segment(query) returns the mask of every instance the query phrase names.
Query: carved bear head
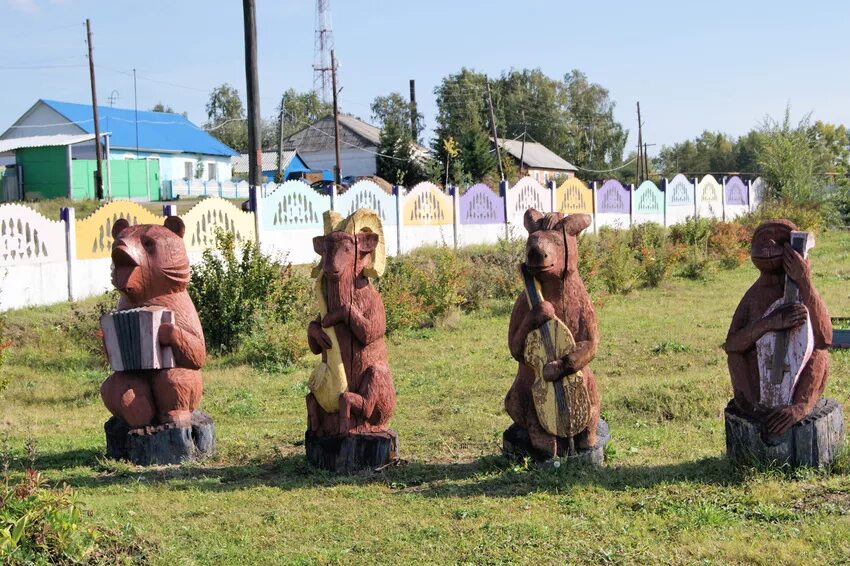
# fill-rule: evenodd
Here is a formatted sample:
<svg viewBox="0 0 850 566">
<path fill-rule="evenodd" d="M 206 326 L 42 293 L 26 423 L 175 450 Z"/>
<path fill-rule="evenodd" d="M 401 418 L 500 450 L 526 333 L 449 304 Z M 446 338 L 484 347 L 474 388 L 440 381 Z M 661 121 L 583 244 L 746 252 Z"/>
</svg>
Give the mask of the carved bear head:
<svg viewBox="0 0 850 566">
<path fill-rule="evenodd" d="M 591 224 L 591 216 L 584 214 L 565 215 L 558 213 L 549 213 L 545 214 L 534 209 L 528 209 L 524 216 L 524 224 L 529 234 L 526 246 L 526 264 L 531 273 L 537 278 L 556 277 L 562 279 L 569 274 L 577 273 L 578 266 L 577 235 Z"/>
<path fill-rule="evenodd" d="M 797 230 L 796 224 L 788 220 L 772 220 L 761 223 L 755 230 L 751 241 L 751 260 L 760 271 L 774 273 L 783 271 L 783 263 L 784 245 L 790 242 L 791 232 Z"/>
<path fill-rule="evenodd" d="M 352 234 L 342 231 L 334 231 L 326 235 L 314 237 L 313 242 L 315 252 L 321 256 L 321 268 L 326 279 L 331 281 L 352 280 L 362 274 L 364 269 L 370 265 L 372 255 L 378 244 L 379 238 L 378 233 L 362 231 Z"/>
<path fill-rule="evenodd" d="M 180 217 L 172 216 L 165 219 L 164 226 L 146 224 L 130 226 L 128 221 L 124 219 L 117 220 L 111 229 L 114 240 L 112 248 L 112 282 L 116 289 L 133 304 L 142 304 L 151 298 L 185 290 L 190 279 L 190 265 L 183 238 L 185 227 Z"/>
</svg>

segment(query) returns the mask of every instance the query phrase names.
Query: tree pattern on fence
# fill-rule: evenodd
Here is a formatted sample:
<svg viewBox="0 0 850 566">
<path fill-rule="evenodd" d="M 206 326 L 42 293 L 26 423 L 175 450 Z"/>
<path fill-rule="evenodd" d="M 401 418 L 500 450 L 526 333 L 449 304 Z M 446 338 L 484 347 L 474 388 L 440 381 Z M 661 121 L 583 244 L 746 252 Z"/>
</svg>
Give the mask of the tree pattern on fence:
<svg viewBox="0 0 850 566">
<path fill-rule="evenodd" d="M 321 226 L 323 213 L 330 209 L 330 198 L 326 195 L 321 195 L 304 182 L 293 180 L 282 184 L 262 199 L 262 227 L 266 230 L 275 230 L 299 228 L 309 228 Z"/>
<path fill-rule="evenodd" d="M 240 245 L 246 242 L 255 240 L 255 233 L 254 222 L 252 213 L 242 211 L 226 200 L 219 197 L 210 197 L 201 201 L 181 217 L 186 227 L 184 241 L 188 252 L 201 252 L 215 245 L 217 228 L 233 233 L 236 244 Z"/>
<path fill-rule="evenodd" d="M 694 185 L 683 174 L 677 174 L 674 178 L 667 183 L 665 189 L 665 197 L 667 206 L 694 206 Z"/>
<path fill-rule="evenodd" d="M 713 175 L 708 174 L 703 177 L 696 186 L 696 198 L 697 212 L 700 217 L 708 217 L 721 218 L 723 209 L 722 194 L 723 188 Z"/>
<path fill-rule="evenodd" d="M 496 194 L 487 184 L 479 183 L 469 188 L 459 199 L 460 219 L 460 224 L 491 224 L 504 223 L 505 219 L 503 197 Z"/>
<path fill-rule="evenodd" d="M 395 197 L 382 189 L 373 181 L 362 180 L 356 182 L 347 190 L 336 197 L 335 209 L 346 217 L 361 208 L 371 209 L 377 213 L 383 224 L 397 225 L 397 217 Z"/>
<path fill-rule="evenodd" d="M 749 204 L 748 191 L 747 187 L 738 176 L 733 176 L 725 181 L 725 188 L 724 186 L 726 203 L 732 206 L 746 206 Z"/>
<path fill-rule="evenodd" d="M 66 260 L 64 229 L 64 223 L 50 220 L 28 207 L 16 204 L 0 204 L 0 265 L 33 264 L 55 261 L 62 261 Z"/>
<path fill-rule="evenodd" d="M 598 198 L 597 212 L 603 214 L 607 213 L 614 214 L 629 214 L 630 210 L 630 193 L 618 180 L 614 179 L 606 180 L 597 192 L 597 200 Z"/>
<path fill-rule="evenodd" d="M 404 225 L 442 225 L 454 223 L 452 199 L 434 184 L 427 182 L 422 182 L 413 187 L 404 197 L 403 212 Z"/>
<path fill-rule="evenodd" d="M 78 259 L 86 259 L 107 258 L 111 256 L 112 239 L 112 227 L 119 218 L 125 218 L 131 225 L 142 224 L 163 224 L 164 216 L 154 214 L 137 203 L 129 201 L 112 201 L 98 209 L 85 219 L 76 220 L 76 251 Z"/>
<path fill-rule="evenodd" d="M 664 210 L 664 196 L 662 192 L 655 183 L 650 180 L 646 180 L 635 189 L 634 194 L 634 214 L 663 216 Z"/>
<path fill-rule="evenodd" d="M 582 213 L 593 214 L 593 197 L 592 190 L 578 178 L 573 177 L 569 178 L 556 189 L 556 208 L 558 213 L 569 214 Z"/>
<path fill-rule="evenodd" d="M 523 177 L 512 187 L 508 188 L 507 195 L 508 221 L 521 224 L 523 220 L 523 216 L 530 207 L 542 212 L 549 212 L 551 208 L 550 193 L 538 182 L 534 179 L 530 177 Z"/>
</svg>

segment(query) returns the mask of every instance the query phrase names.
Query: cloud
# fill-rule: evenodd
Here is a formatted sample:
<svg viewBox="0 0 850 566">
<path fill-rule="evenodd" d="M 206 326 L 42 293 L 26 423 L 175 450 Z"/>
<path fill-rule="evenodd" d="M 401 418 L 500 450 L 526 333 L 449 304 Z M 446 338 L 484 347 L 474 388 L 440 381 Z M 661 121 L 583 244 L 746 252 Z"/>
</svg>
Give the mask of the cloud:
<svg viewBox="0 0 850 566">
<path fill-rule="evenodd" d="M 15 11 L 28 14 L 38 14 L 41 10 L 35 0 L 5 0 L 8 7 Z"/>
</svg>

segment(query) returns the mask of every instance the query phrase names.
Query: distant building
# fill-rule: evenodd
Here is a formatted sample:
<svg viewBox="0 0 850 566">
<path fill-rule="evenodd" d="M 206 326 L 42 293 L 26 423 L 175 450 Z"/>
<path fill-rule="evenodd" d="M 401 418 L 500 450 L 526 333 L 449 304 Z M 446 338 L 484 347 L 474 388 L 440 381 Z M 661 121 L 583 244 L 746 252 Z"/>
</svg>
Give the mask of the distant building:
<svg viewBox="0 0 850 566">
<path fill-rule="evenodd" d="M 100 132 L 104 137 L 104 157 L 113 160 L 149 159 L 148 169 L 156 171 L 160 183 L 175 179 L 200 178 L 204 180 L 229 181 L 232 176 L 230 159 L 236 152 L 181 115 L 177 114 L 98 106 Z M 94 123 L 91 105 L 40 99 L 0 136 L 0 140 L 41 136 L 94 134 Z M 71 160 L 92 160 L 95 155 L 94 141 L 71 145 Z M 104 171 L 104 184 L 108 181 Z"/>
<path fill-rule="evenodd" d="M 375 176 L 377 171 L 377 155 L 380 144 L 381 129 L 350 115 L 339 114 L 341 176 L 346 177 Z M 336 163 L 335 158 L 334 125 L 333 115 L 328 115 L 283 139 L 283 147 L 293 149 L 314 169 L 324 169 L 333 172 Z M 417 152 L 424 155 L 429 151 L 425 148 L 417 145 Z"/>
<path fill-rule="evenodd" d="M 300 173 L 305 173 L 311 170 L 296 150 L 287 150 L 282 152 L 283 180 L 285 180 Z M 264 151 L 262 155 L 262 174 L 265 178 L 265 182 L 274 182 L 275 177 L 278 169 L 277 162 L 277 151 Z M 232 173 L 234 177 L 247 177 L 249 170 L 249 166 L 248 153 L 231 157 Z"/>
<path fill-rule="evenodd" d="M 507 140 L 499 137 L 498 141 L 500 149 L 507 152 L 514 160 L 519 168 L 521 176 L 530 176 L 542 184 L 558 178 L 565 178 L 574 177 L 578 169 L 573 165 L 540 143 L 525 141 L 523 149 L 523 140 Z"/>
</svg>

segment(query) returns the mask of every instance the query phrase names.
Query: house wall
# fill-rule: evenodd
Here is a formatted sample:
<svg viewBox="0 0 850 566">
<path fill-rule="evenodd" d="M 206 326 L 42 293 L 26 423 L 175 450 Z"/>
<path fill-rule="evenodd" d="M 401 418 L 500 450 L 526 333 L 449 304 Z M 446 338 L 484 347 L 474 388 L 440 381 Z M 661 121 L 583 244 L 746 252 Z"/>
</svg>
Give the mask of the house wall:
<svg viewBox="0 0 850 566">
<path fill-rule="evenodd" d="M 376 147 L 370 146 L 364 150 L 344 147 L 340 150 L 341 170 L 341 176 L 371 176 L 376 174 L 376 155 L 370 152 L 378 151 Z M 332 149 L 318 152 L 299 152 L 311 169 L 325 169 L 333 171 L 335 164 L 335 153 Z"/>
<path fill-rule="evenodd" d="M 525 168 L 528 176 L 543 184 L 551 180 L 561 182 L 567 179 L 575 176 L 573 171 L 568 171 L 548 169 L 530 168 Z"/>
<path fill-rule="evenodd" d="M 40 135 L 50 135 L 65 134 L 78 135 L 86 133 L 83 129 L 72 123 L 68 123 L 68 119 L 49 107 L 43 104 L 38 106 L 22 121 L 22 125 L 40 127 L 13 127 L 7 132 L 2 135 L 2 139 L 10 139 Z"/>
<path fill-rule="evenodd" d="M 110 197 L 121 199 L 148 200 L 161 201 L 159 168 L 156 160 L 124 160 L 112 159 L 109 163 L 109 172 L 112 179 L 108 188 Z M 94 198 L 94 172 L 96 168 L 96 160 L 74 160 L 72 163 L 73 199 Z"/>
</svg>

